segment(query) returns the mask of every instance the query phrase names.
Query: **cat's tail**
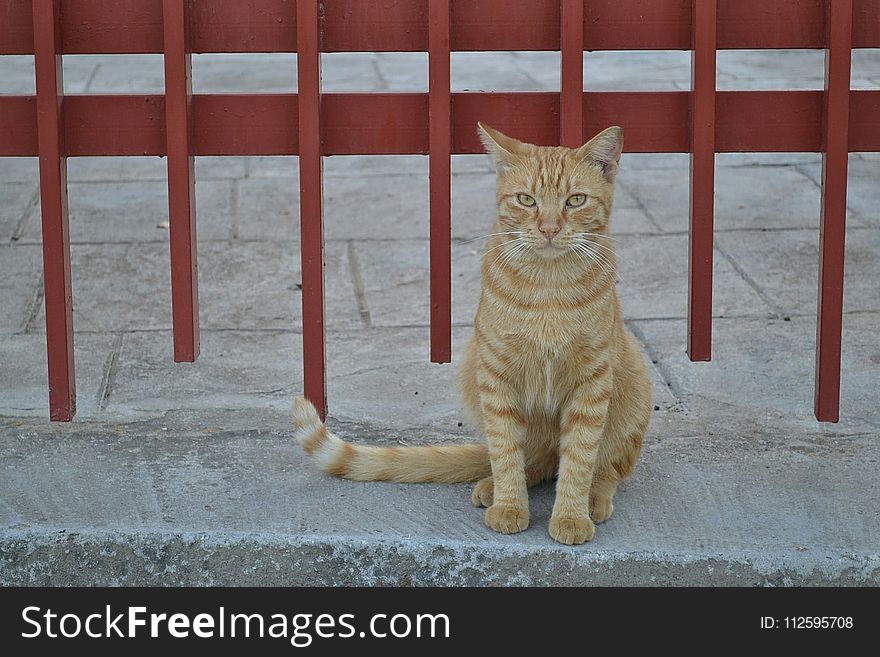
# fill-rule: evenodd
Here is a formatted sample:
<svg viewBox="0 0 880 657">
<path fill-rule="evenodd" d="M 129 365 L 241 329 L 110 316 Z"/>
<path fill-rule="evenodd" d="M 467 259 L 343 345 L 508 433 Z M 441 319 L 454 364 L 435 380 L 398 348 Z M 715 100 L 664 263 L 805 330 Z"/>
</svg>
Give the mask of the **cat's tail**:
<svg viewBox="0 0 880 657">
<path fill-rule="evenodd" d="M 391 481 L 403 483 L 455 483 L 473 481 L 489 476 L 491 472 L 487 446 L 478 444 L 427 446 L 383 447 L 355 445 L 344 441 L 328 431 L 313 405 L 303 397 L 297 397 L 294 402 L 293 417 L 296 439 L 308 454 L 315 458 L 320 468 L 329 474 L 348 479 L 364 481 Z"/>
</svg>

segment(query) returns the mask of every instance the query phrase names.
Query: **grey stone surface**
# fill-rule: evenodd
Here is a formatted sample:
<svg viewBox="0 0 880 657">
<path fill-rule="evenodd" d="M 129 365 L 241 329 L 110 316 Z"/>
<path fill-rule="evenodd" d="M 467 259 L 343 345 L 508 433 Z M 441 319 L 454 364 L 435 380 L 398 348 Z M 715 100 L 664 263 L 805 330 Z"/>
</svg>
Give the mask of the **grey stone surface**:
<svg viewBox="0 0 880 657">
<path fill-rule="evenodd" d="M 396 53 L 375 53 L 375 64 L 386 90 L 394 92 L 426 92 L 428 88 L 428 53 L 418 53 L 414 52 Z"/>
<path fill-rule="evenodd" d="M 2 182 L 0 186 L 0 243 L 6 243 L 20 238 L 22 225 L 38 199 L 38 188 L 35 182 L 12 182 L 8 183 Z"/>
<path fill-rule="evenodd" d="M 301 327 L 299 248 L 297 242 L 272 242 L 206 243 L 199 248 L 201 323 L 207 328 L 287 329 Z M 171 329 L 170 253 L 168 243 L 137 243 L 133 244 L 100 244 L 72 245 L 71 258 L 76 330 L 104 332 Z M 327 244 L 325 270 L 328 326 L 344 328 L 361 325 L 344 243 Z M 35 325 L 36 330 L 43 330 L 46 310 L 41 306 Z"/>
<path fill-rule="evenodd" d="M 25 330 L 33 312 L 38 305 L 41 285 L 42 261 L 40 247 L 13 247 L 0 245 L 0 299 L 0 334 L 19 332 Z"/>
<path fill-rule="evenodd" d="M 75 331 L 90 332 L 109 332 L 131 330 L 154 330 L 171 326 L 170 260 L 168 245 L 159 243 L 130 244 L 75 244 L 71 246 L 71 274 L 73 293 Z M 33 330 L 45 332 L 45 304 L 41 303 Z"/>
<path fill-rule="evenodd" d="M 111 242 L 124 243 L 158 241 L 167 241 L 169 217 L 167 186 L 164 180 L 117 182 L 69 182 L 68 187 L 69 218 L 71 243 L 98 243 Z M 227 239 L 232 229 L 232 207 L 234 185 L 227 181 L 201 180 L 196 182 L 196 216 L 198 237 L 208 239 Z M 37 243 L 41 242 L 40 207 L 37 203 L 28 213 L 21 236 L 21 243 Z"/>
<path fill-rule="evenodd" d="M 757 436 L 732 425 L 726 435 L 687 440 L 668 438 L 650 440 L 635 475 L 618 494 L 615 515 L 587 546 L 571 548 L 553 543 L 546 530 L 552 503 L 552 489 L 546 485 L 531 491 L 531 528 L 515 536 L 487 535 L 480 510 L 470 506 L 468 486 L 369 484 L 341 481 L 319 474 L 292 443 L 285 419 L 249 414 L 253 429 L 234 431 L 185 429 L 188 424 L 204 426 L 205 417 L 122 425 L 104 428 L 73 425 L 51 437 L 22 421 L 6 423 L 0 448 L 6 470 L 0 488 L 4 502 L 0 540 L 0 580 L 5 584 L 256 584 L 457 585 L 602 584 L 695 585 L 877 584 L 880 562 L 877 552 L 877 441 L 860 438 L 792 445 L 775 435 Z M 853 479 L 866 482 L 853 496 Z"/>
<path fill-rule="evenodd" d="M 519 60 L 513 52 L 455 52 L 451 58 L 451 87 L 453 91 L 474 91 L 481 90 L 504 91 L 526 89 L 541 90 L 550 86 L 535 77 L 518 65 Z M 547 70 L 558 70 L 558 67 L 548 66 Z"/>
<path fill-rule="evenodd" d="M 255 404 L 266 411 L 289 406 L 291 396 L 302 387 L 302 343 L 300 334 L 277 331 L 218 331 L 206 330 L 202 332 L 200 357 L 195 363 L 174 363 L 172 357 L 172 337 L 170 331 L 152 331 L 127 334 L 119 346 L 112 388 L 106 399 L 107 413 L 120 418 L 140 418 L 160 415 L 167 411 L 167 398 L 185 399 L 183 406 L 188 409 L 217 413 L 217 420 L 222 425 L 221 416 L 231 410 L 253 408 Z"/>
<path fill-rule="evenodd" d="M 816 230 L 791 230 L 774 232 L 748 231 L 718 234 L 718 245 L 737 263 L 743 273 L 760 288 L 773 307 L 784 314 L 816 314 L 819 261 L 819 238 Z M 847 312 L 880 311 L 880 288 L 876 285 L 880 275 L 880 231 L 873 229 L 851 229 L 847 233 L 846 244 L 844 302 Z"/>
<path fill-rule="evenodd" d="M 323 53 L 321 57 L 322 71 L 322 88 L 329 93 L 340 92 L 378 91 L 384 90 L 385 86 L 376 62 L 376 55 L 372 53 Z"/>
<path fill-rule="evenodd" d="M 690 363 L 685 353 L 685 328 L 683 320 L 637 322 L 637 329 L 650 351 L 658 356 L 658 366 L 674 392 L 685 404 L 691 416 L 703 425 L 701 430 L 723 435 L 729 422 L 738 419 L 754 423 L 757 438 L 776 430 L 780 439 L 796 443 L 807 435 L 816 434 L 824 439 L 861 435 L 877 439 L 880 429 L 877 412 L 877 392 L 880 381 L 880 353 L 874 332 L 878 318 L 878 313 L 853 313 L 844 316 L 841 397 L 841 422 L 818 424 L 813 416 L 813 382 L 815 363 L 815 316 L 793 317 L 788 321 L 776 318 L 720 319 L 714 322 L 713 360 L 706 363 Z"/>
<path fill-rule="evenodd" d="M 687 313 L 687 260 L 688 240 L 687 236 L 671 235 L 648 238 L 641 236 L 619 236 L 616 241 L 618 256 L 618 292 L 625 316 L 633 319 L 686 317 Z M 714 283 L 713 316 L 765 316 L 772 311 L 724 257 L 716 252 L 714 256 Z"/>
<path fill-rule="evenodd" d="M 690 87 L 691 53 L 682 51 L 642 51 L 614 52 L 600 51 L 584 53 L 584 71 L 585 89 L 589 91 L 630 90 L 671 90 Z M 732 76 L 719 66 L 717 76 L 719 86 L 732 79 Z"/>
<path fill-rule="evenodd" d="M 36 185 L 38 180 L 38 161 L 36 157 L 0 157 L 0 180 L 4 185 L 14 183 L 27 183 Z"/>
<path fill-rule="evenodd" d="M 36 421 L 35 430 L 39 433 L 46 433 L 48 422 L 48 400 L 46 358 L 46 335 L 37 333 L 18 333 L 4 336 L 0 340 L 0 416 L 14 423 L 19 421 L 11 418 L 35 417 Z M 88 418 L 101 410 L 106 390 L 106 381 L 114 345 L 119 337 L 109 334 L 97 334 L 80 332 L 75 337 L 77 406 L 79 417 Z"/>
<path fill-rule="evenodd" d="M 247 92 L 266 93 L 294 92 L 297 88 L 297 64 L 296 53 L 266 53 L 262 54 L 204 54 L 194 55 L 192 64 L 193 88 L 194 93 L 243 93 Z"/>
<path fill-rule="evenodd" d="M 167 177 L 167 167 L 165 158 L 149 157 L 77 157 L 68 159 L 68 181 L 73 182 L 128 182 L 165 181 Z M 207 180 L 238 180 L 246 175 L 249 162 L 257 158 L 237 157 L 195 157 L 195 173 L 197 186 Z"/>
<path fill-rule="evenodd" d="M 807 177 L 792 167 L 716 166 L 715 225 L 718 230 L 754 228 L 817 228 L 819 224 L 820 204 L 819 188 Z M 631 175 L 622 180 L 622 186 L 642 204 L 664 231 L 681 232 L 688 230 L 689 171 L 687 161 L 683 159 L 664 169 L 651 169 L 638 176 Z"/>
<path fill-rule="evenodd" d="M 406 486 L 342 482 L 318 474 L 291 442 L 288 407 L 303 386 L 298 163 L 295 157 L 196 158 L 202 353 L 196 363 L 173 363 L 165 162 L 163 158 L 73 158 L 69 168 L 78 416 L 72 424 L 48 423 L 36 158 L 0 158 L 0 582 L 4 584 L 705 584 L 713 585 L 880 584 L 880 493 L 876 476 L 880 431 L 880 353 L 877 346 L 880 156 L 864 152 L 851 155 L 840 424 L 818 424 L 812 417 L 821 157 L 814 153 L 743 153 L 717 155 L 713 361 L 693 364 L 686 356 L 688 154 L 624 154 L 612 226 L 619 254 L 619 289 L 628 325 L 644 347 L 654 383 L 656 408 L 638 470 L 620 492 L 614 517 L 588 545 L 570 549 L 551 542 L 546 531 L 553 489 L 543 486 L 532 493 L 532 528 L 516 537 L 492 534 L 469 503 L 468 486 Z M 456 375 L 479 293 L 479 256 L 493 220 L 494 178 L 487 156 L 452 158 L 453 364 L 428 362 L 428 157 L 325 157 L 327 380 L 331 427 L 346 438 L 374 445 L 475 440 L 457 396 Z M 425 91 L 428 58 L 421 52 L 324 56 L 323 71 L 326 91 Z M 685 52 L 585 53 L 586 89 L 688 89 L 690 54 Z M 453 56 L 453 88 L 557 90 L 559 53 L 460 53 Z M 295 55 L 195 55 L 194 86 L 199 93 L 291 91 L 296 88 Z M 821 88 L 821 52 L 719 52 L 718 88 Z M 69 93 L 160 93 L 164 85 L 161 56 L 65 57 L 65 86 Z M 33 93 L 33 59 L 0 56 L 0 93 Z M 853 53 L 853 87 L 880 88 L 878 50 Z"/>
<path fill-rule="evenodd" d="M 138 54 L 136 55 L 114 55 L 110 57 L 97 55 L 70 55 L 64 57 L 65 69 L 65 91 L 69 93 L 138 93 L 143 94 L 156 93 L 160 94 L 164 92 L 164 67 L 162 54 Z M 79 89 L 70 88 L 72 84 L 82 85 Z"/>
<path fill-rule="evenodd" d="M 847 200 L 847 221 L 849 225 L 868 225 L 876 228 L 880 227 L 880 207 L 876 200 L 878 186 L 877 160 L 864 160 L 854 154 L 849 157 Z M 817 188 L 821 185 L 822 173 L 821 159 L 798 167 L 802 172 L 813 181 Z"/>
</svg>

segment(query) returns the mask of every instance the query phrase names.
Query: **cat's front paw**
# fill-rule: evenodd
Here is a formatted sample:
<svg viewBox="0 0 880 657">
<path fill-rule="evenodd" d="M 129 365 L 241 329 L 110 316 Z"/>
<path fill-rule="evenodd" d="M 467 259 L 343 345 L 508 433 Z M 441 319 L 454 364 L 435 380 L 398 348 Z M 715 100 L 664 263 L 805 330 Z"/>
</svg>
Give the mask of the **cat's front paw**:
<svg viewBox="0 0 880 657">
<path fill-rule="evenodd" d="M 612 498 L 607 496 L 592 496 L 590 502 L 590 515 L 593 521 L 597 524 L 607 521 L 612 515 L 614 508 Z"/>
<path fill-rule="evenodd" d="M 592 520 L 588 517 L 579 517 L 551 516 L 549 527 L 549 533 L 554 540 L 567 545 L 575 545 L 584 543 L 592 539 L 595 532 L 595 526 Z"/>
<path fill-rule="evenodd" d="M 486 509 L 484 519 L 487 526 L 497 532 L 505 534 L 517 533 L 526 530 L 529 524 L 529 512 L 527 508 L 504 506 L 496 504 Z"/>
<path fill-rule="evenodd" d="M 472 495 L 472 504 L 477 507 L 492 507 L 494 496 L 494 482 L 491 476 L 478 481 L 473 490 Z"/>
</svg>

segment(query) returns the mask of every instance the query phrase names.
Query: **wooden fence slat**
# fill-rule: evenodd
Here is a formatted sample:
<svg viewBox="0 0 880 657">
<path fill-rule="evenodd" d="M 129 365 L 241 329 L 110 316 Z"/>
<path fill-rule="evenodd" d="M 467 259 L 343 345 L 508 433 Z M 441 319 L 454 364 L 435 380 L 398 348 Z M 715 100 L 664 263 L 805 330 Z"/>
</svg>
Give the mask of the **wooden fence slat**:
<svg viewBox="0 0 880 657">
<path fill-rule="evenodd" d="M 825 106 L 823 131 L 825 146 L 823 151 L 819 281 L 817 331 L 815 399 L 814 412 L 818 421 L 837 422 L 839 417 L 840 375 L 844 272 L 849 128 L 851 57 L 853 6 L 852 0 L 836 0 L 828 3 L 828 35 L 825 66 Z"/>
<path fill-rule="evenodd" d="M 191 104 L 192 95 L 191 74 L 190 21 L 191 0 L 163 0 L 165 93 L 165 114 L 170 235 L 171 274 L 174 358 L 175 362 L 194 362 L 199 353 L 199 321 L 197 249 Z"/>
<path fill-rule="evenodd" d="M 560 145 L 575 149 L 584 143 L 584 133 L 583 129 L 584 117 L 583 109 L 584 93 L 583 53 L 584 49 L 584 0 L 563 0 L 561 26 L 561 84 L 560 107 Z"/>
<path fill-rule="evenodd" d="M 451 142 L 450 36 L 450 0 L 429 0 L 429 90 L 428 99 L 430 202 L 430 316 L 431 362 L 442 363 L 451 362 L 451 335 L 452 317 L 451 294 L 451 204 L 450 190 Z"/>
<path fill-rule="evenodd" d="M 39 150 L 39 168 L 42 223 L 42 240 L 45 298 L 50 418 L 54 421 L 71 421 L 76 412 L 76 398 L 69 232 L 67 192 L 67 168 L 64 145 L 62 60 L 60 43 L 61 27 L 59 0 L 33 0 L 33 14 L 36 86 L 36 116 Z"/>
<path fill-rule="evenodd" d="M 319 0 L 297 0 L 296 7 L 298 54 L 298 133 L 299 155 L 302 301 L 303 329 L 303 359 L 305 396 L 314 404 L 322 418 L 326 418 L 326 372 L 324 282 L 324 249 L 322 203 L 322 136 L 320 47 L 321 31 L 319 9 Z"/>
<path fill-rule="evenodd" d="M 691 139 L 690 158 L 690 205 L 688 315 L 687 352 L 692 361 L 706 361 L 711 359 L 714 197 L 714 184 L 716 119 L 716 0 L 694 0 L 691 109 L 690 116 Z"/>
</svg>

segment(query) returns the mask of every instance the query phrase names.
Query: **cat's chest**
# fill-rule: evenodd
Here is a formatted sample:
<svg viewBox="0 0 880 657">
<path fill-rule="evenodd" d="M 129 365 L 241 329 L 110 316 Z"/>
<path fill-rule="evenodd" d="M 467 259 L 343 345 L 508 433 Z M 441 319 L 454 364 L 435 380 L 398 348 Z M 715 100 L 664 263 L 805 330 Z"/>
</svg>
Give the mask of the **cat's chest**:
<svg viewBox="0 0 880 657">
<path fill-rule="evenodd" d="M 524 357 L 519 372 L 519 389 L 524 407 L 530 411 L 540 410 L 552 415 L 560 411 L 563 402 L 576 384 L 583 354 L 570 354 L 549 349 L 542 352 L 536 351 Z"/>
<path fill-rule="evenodd" d="M 593 342 L 592 338 L 600 334 L 605 333 L 605 329 L 613 319 L 607 308 L 599 304 L 589 308 L 567 308 L 547 304 L 546 307 L 533 308 L 526 312 L 516 308 L 504 308 L 503 315 L 504 334 L 507 340 L 541 356 L 550 356 L 563 359 L 569 357 L 586 343 Z"/>
</svg>

